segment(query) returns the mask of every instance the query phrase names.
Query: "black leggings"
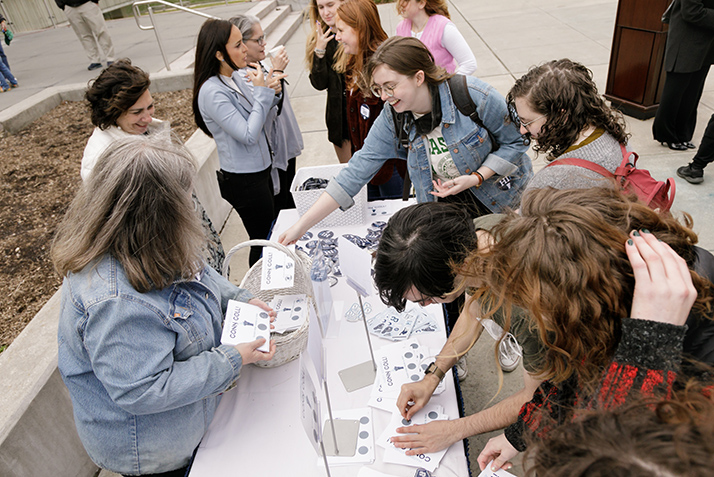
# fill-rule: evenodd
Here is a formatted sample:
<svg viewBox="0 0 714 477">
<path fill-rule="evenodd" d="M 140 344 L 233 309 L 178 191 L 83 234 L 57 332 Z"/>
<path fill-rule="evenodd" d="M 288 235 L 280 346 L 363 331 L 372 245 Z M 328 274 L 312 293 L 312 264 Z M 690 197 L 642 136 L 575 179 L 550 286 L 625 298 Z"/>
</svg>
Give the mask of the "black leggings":
<svg viewBox="0 0 714 477">
<path fill-rule="evenodd" d="M 244 226 L 251 240 L 256 239 L 268 239 L 272 224 L 275 218 L 273 188 L 270 175 L 271 167 L 262 171 L 253 173 L 232 173 L 222 170 L 217 173 L 219 186 L 222 197 L 231 204 L 241 218 Z M 262 247 L 251 247 L 249 258 L 250 267 L 260 259 Z"/>
</svg>

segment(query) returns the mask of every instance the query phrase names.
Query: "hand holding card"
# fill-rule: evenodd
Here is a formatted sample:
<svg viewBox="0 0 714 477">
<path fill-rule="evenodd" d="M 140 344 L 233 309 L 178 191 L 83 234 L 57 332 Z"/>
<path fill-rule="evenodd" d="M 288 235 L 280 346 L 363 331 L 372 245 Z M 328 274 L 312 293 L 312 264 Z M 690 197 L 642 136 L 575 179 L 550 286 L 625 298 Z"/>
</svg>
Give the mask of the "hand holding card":
<svg viewBox="0 0 714 477">
<path fill-rule="evenodd" d="M 243 365 L 254 363 L 258 361 L 267 361 L 273 358 L 276 351 L 276 345 L 274 340 L 270 340 L 269 347 L 269 352 L 262 352 L 259 348 L 266 344 L 265 338 L 260 338 L 251 342 L 235 345 L 236 350 L 241 354 L 242 362 Z"/>
</svg>

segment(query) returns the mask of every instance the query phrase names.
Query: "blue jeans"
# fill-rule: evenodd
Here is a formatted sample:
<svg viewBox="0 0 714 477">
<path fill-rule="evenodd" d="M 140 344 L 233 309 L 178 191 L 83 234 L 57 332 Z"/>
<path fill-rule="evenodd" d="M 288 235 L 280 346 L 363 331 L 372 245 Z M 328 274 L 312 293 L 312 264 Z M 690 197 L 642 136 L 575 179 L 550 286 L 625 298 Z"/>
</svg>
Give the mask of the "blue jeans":
<svg viewBox="0 0 714 477">
<path fill-rule="evenodd" d="M 17 85 L 18 83 L 16 79 L 11 72 L 7 62 L 7 58 L 1 45 L 0 47 L 0 59 L 3 59 L 0 62 L 0 86 L 5 90 L 10 88 L 9 81 L 11 85 Z"/>
<path fill-rule="evenodd" d="M 9 70 L 9 63 L 5 54 L 4 51 L 2 44 L 2 35 L 0 35 L 0 59 L 7 67 Z"/>
</svg>

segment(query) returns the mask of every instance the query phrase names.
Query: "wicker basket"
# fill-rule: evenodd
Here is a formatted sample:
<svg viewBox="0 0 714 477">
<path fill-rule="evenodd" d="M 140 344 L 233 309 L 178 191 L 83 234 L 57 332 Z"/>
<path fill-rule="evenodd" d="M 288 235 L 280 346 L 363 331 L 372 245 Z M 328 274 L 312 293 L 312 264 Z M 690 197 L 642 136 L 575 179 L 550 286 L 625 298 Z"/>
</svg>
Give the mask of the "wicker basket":
<svg viewBox="0 0 714 477">
<path fill-rule="evenodd" d="M 293 252 L 281 244 L 265 240 L 249 240 L 233 247 L 226 255 L 223 271 L 225 277 L 228 271 L 231 257 L 240 249 L 253 246 L 270 246 L 285 253 L 295 261 L 295 274 L 293 287 L 271 290 L 261 290 L 261 284 L 262 258 L 253 265 L 242 280 L 240 287 L 248 290 L 257 298 L 265 302 L 269 303 L 275 295 L 303 294 L 307 296 L 308 306 L 312 306 L 313 300 L 313 293 L 310 277 L 311 259 L 304 253 L 299 251 Z M 299 329 L 280 334 L 271 332 L 271 339 L 275 340 L 277 348 L 275 355 L 271 360 L 254 362 L 257 367 L 277 367 L 296 359 L 305 348 L 307 344 L 309 321 L 308 317 Z"/>
</svg>

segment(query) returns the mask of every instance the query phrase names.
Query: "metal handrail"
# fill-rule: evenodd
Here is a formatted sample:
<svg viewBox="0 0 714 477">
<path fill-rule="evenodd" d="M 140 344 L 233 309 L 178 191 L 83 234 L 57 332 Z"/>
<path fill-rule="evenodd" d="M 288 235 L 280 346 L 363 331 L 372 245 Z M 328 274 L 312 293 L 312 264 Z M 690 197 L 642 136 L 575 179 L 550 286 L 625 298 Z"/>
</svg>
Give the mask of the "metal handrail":
<svg viewBox="0 0 714 477">
<path fill-rule="evenodd" d="M 211 19 L 219 19 L 219 17 L 204 13 L 163 0 L 140 0 L 132 4 L 133 15 L 140 30 L 154 30 L 167 71 L 171 71 L 170 65 L 167 59 L 159 32 L 155 25 L 153 8 L 150 4 L 160 4 L 172 7 L 185 12 Z M 141 24 L 140 19 L 141 14 L 139 8 L 141 5 L 148 5 L 148 12 L 151 23 L 151 26 L 145 26 Z M 228 4 L 228 0 L 226 0 L 226 4 Z"/>
</svg>

